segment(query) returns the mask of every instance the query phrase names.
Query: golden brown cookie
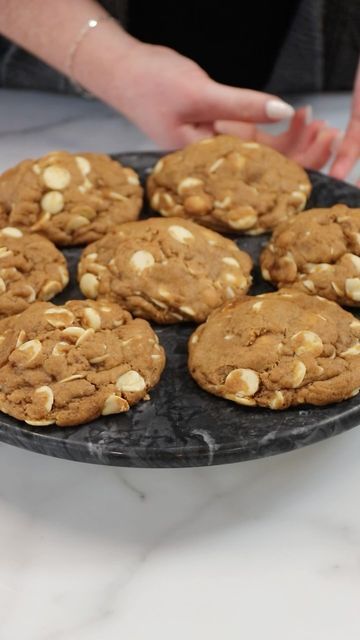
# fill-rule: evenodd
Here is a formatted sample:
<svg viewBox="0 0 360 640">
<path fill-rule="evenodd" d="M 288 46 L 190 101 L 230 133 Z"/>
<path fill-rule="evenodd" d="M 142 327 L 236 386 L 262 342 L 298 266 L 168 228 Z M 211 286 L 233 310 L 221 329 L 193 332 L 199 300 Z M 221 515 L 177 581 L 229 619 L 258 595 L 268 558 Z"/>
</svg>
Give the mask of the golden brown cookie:
<svg viewBox="0 0 360 640">
<path fill-rule="evenodd" d="M 188 220 L 173 218 L 169 219 L 153 218 L 147 220 L 124 224 L 114 233 L 108 235 L 85 249 L 79 264 L 79 283 L 83 294 L 90 298 L 104 297 L 116 301 L 136 315 L 163 323 L 172 323 L 180 321 L 204 321 L 211 311 L 228 299 L 245 294 L 251 283 L 251 257 L 239 250 L 233 242 Z"/>
<path fill-rule="evenodd" d="M 206 322 L 195 331 L 189 341 L 189 369 L 196 382 L 207 391 L 242 405 L 268 407 L 272 409 L 281 409 L 305 403 L 320 405 L 337 402 L 356 395 L 360 386 L 360 321 L 335 303 L 316 296 L 311 296 L 291 290 L 284 289 L 277 292 L 232 301 L 213 313 Z"/>
<path fill-rule="evenodd" d="M 260 260 L 263 277 L 279 287 L 290 286 L 309 294 L 317 294 L 343 305 L 360 306 L 360 209 L 351 209 L 341 204 L 328 209 L 313 209 L 300 214 L 292 220 L 277 227 L 269 243 L 263 251 Z"/>
<path fill-rule="evenodd" d="M 271 148 L 254 142 L 242 142 L 239 138 L 222 135 L 214 138 L 203 140 L 164 157 L 158 162 L 148 180 L 147 189 L 152 208 L 165 216 L 179 216 L 192 219 L 213 229 L 235 233 L 257 234 L 273 229 L 279 222 L 290 218 L 303 209 L 311 189 L 310 182 L 304 170 L 294 162 Z"/>
<path fill-rule="evenodd" d="M 66 261 L 64 257 L 49 240 L 36 234 L 25 234 L 20 230 L 14 227 L 6 227 L 0 230 L 0 319 L 9 316 L 22 312 L 32 303 L 36 300 L 49 300 L 62 291 L 69 282 L 69 276 Z"/>
<path fill-rule="evenodd" d="M 45 426 L 53 424 L 60 426 L 73 426 L 92 420 L 99 416 L 125 412 L 132 405 L 147 397 L 148 391 L 158 382 L 165 363 L 164 351 L 149 324 L 141 319 L 133 319 L 129 313 L 113 303 L 73 300 L 60 307 L 40 301 L 15 318 L 10 318 L 0 321 L 0 407 L 3 412 L 34 426 Z"/>
<path fill-rule="evenodd" d="M 93 153 L 72 154 L 64 151 L 58 151 L 49 154 L 37 160 L 26 160 L 0 176 L 0 227 L 14 226 L 25 231 L 41 233 L 58 245 L 73 245 L 90 243 L 106 234 L 113 226 L 137 218 L 142 205 L 142 191 L 137 174 L 131 168 L 126 168 L 106 155 Z"/>
</svg>

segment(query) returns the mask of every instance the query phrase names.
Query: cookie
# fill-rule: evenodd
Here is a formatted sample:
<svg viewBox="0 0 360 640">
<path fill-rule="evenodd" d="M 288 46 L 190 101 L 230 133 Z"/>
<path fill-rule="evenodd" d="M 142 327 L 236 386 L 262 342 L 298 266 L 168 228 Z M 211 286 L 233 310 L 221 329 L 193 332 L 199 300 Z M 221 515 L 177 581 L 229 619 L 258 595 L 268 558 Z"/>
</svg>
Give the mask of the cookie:
<svg viewBox="0 0 360 640">
<path fill-rule="evenodd" d="M 64 257 L 49 240 L 36 234 L 25 234 L 16 227 L 6 227 L 0 230 L 0 319 L 9 316 L 20 313 L 36 300 L 49 300 L 62 291 L 69 282 L 69 276 L 66 261 Z"/>
<path fill-rule="evenodd" d="M 142 203 L 142 191 L 137 174 L 131 168 L 126 168 L 106 155 L 91 153 L 76 155 L 63 151 L 48 154 L 38 160 L 26 160 L 0 176 L 0 227 L 14 226 L 25 231 L 41 233 L 58 245 L 73 245 L 90 243 L 104 235 L 115 225 L 138 218 Z"/>
<path fill-rule="evenodd" d="M 294 162 L 271 148 L 254 142 L 242 142 L 239 138 L 222 135 L 214 138 L 203 140 L 162 158 L 157 164 L 148 179 L 147 188 L 152 208 L 165 216 L 179 216 L 192 219 L 215 230 L 236 233 L 258 234 L 272 229 L 281 221 L 291 218 L 305 207 L 311 187 L 308 177 L 304 170 Z"/>
<path fill-rule="evenodd" d="M 280 287 L 289 286 L 309 294 L 317 294 L 343 305 L 360 306 L 360 209 L 351 209 L 343 205 L 338 205 L 328 209 L 313 209 L 300 214 L 291 221 L 281 224 L 274 232 L 270 242 L 261 254 L 260 261 L 263 278 Z"/>
<path fill-rule="evenodd" d="M 284 289 L 276 292 L 229 302 L 210 316 L 207 322 L 195 331 L 189 341 L 189 369 L 196 382 L 206 391 L 245 406 L 256 406 L 280 409 L 305 403 L 320 405 L 337 402 L 356 395 L 360 386 L 360 321 L 336 304 L 319 297 Z"/>
<path fill-rule="evenodd" d="M 176 218 L 169 219 L 153 218 L 147 220 L 123 224 L 114 234 L 110 234 L 84 249 L 79 265 L 79 283 L 83 294 L 90 298 L 105 297 L 117 302 L 136 315 L 162 323 L 172 323 L 180 321 L 203 322 L 211 311 L 230 298 L 243 295 L 249 288 L 251 281 L 251 258 L 231 241 L 190 221 Z"/>
<path fill-rule="evenodd" d="M 148 391 L 158 382 L 165 363 L 164 349 L 158 344 L 157 336 L 145 320 L 132 318 L 128 312 L 113 303 L 73 300 L 60 307 L 50 303 L 38 302 L 18 316 L 0 321 L 0 410 L 28 424 L 41 427 L 55 424 L 62 427 L 77 425 L 105 415 L 127 412 L 130 406 L 148 397 Z"/>
</svg>

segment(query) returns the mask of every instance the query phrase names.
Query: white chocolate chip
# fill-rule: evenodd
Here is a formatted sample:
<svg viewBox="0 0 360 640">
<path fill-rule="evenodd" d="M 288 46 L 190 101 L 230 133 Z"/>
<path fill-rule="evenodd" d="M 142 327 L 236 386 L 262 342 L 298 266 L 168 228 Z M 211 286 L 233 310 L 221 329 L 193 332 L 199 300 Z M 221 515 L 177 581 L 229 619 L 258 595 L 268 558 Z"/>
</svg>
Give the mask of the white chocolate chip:
<svg viewBox="0 0 360 640">
<path fill-rule="evenodd" d="M 98 253 L 94 252 L 86 255 L 86 260 L 90 261 L 91 262 L 96 261 L 98 257 Z"/>
<path fill-rule="evenodd" d="M 42 288 L 39 294 L 39 298 L 46 301 L 49 300 L 57 294 L 62 290 L 62 285 L 57 281 L 48 281 Z"/>
<path fill-rule="evenodd" d="M 331 282 L 331 286 L 337 295 L 341 297 L 343 296 L 343 292 L 342 291 L 339 287 L 335 282 Z"/>
<path fill-rule="evenodd" d="M 346 254 L 350 259 L 355 269 L 359 274 L 360 272 L 360 257 L 354 254 L 349 253 L 351 254 Z M 346 257 L 345 255 L 344 257 Z"/>
<path fill-rule="evenodd" d="M 51 355 L 56 356 L 56 357 L 62 355 L 67 352 L 68 352 L 71 347 L 70 347 L 69 343 L 61 341 L 54 346 L 54 347 Z"/>
<path fill-rule="evenodd" d="M 75 342 L 80 336 L 81 336 L 85 333 L 85 329 L 84 329 L 80 327 L 67 327 L 69 328 L 65 328 L 62 332 L 62 335 L 67 338 L 74 339 Z"/>
<path fill-rule="evenodd" d="M 129 405 L 125 399 L 113 393 L 107 397 L 104 403 L 102 411 L 103 416 L 114 414 L 121 413 L 129 409 Z"/>
<path fill-rule="evenodd" d="M 103 355 L 94 357 L 94 358 L 89 359 L 89 362 L 92 364 L 98 364 L 105 361 L 108 357 L 108 355 L 106 354 Z"/>
<path fill-rule="evenodd" d="M 308 279 L 309 280 L 303 280 L 303 282 L 302 283 L 305 288 L 312 293 L 315 293 L 316 289 L 315 288 L 314 282 Z"/>
<path fill-rule="evenodd" d="M 144 379 L 137 371 L 131 370 L 119 376 L 116 382 L 116 388 L 126 393 L 137 392 L 143 391 L 147 387 Z"/>
<path fill-rule="evenodd" d="M 234 258 L 229 256 L 230 257 L 226 257 L 222 258 L 222 262 L 223 262 L 228 265 L 238 267 L 240 266 L 238 261 Z"/>
<path fill-rule="evenodd" d="M 51 218 L 51 214 L 49 213 L 45 213 L 35 224 L 30 227 L 31 231 L 35 231 L 40 230 L 49 222 Z"/>
<path fill-rule="evenodd" d="M 284 405 L 284 397 L 282 392 L 277 390 L 278 391 L 275 391 L 273 396 L 269 402 L 269 407 L 274 410 L 281 409 Z"/>
<path fill-rule="evenodd" d="M 314 273 L 327 271 L 332 269 L 333 267 L 334 266 L 327 263 L 308 263 L 304 266 L 304 270 L 308 273 Z"/>
<path fill-rule="evenodd" d="M 304 363 L 300 360 L 295 360 L 294 363 L 292 373 L 292 387 L 295 388 L 299 387 L 303 381 L 306 374 L 306 367 Z"/>
<path fill-rule="evenodd" d="M 262 276 L 264 280 L 269 281 L 270 281 L 271 277 L 270 278 L 270 273 L 268 269 L 264 267 L 262 267 L 261 270 Z"/>
<path fill-rule="evenodd" d="M 148 251 L 143 250 L 139 250 L 134 253 L 131 257 L 130 262 L 131 266 L 137 271 L 141 273 L 144 270 L 153 266 L 155 262 L 153 255 Z"/>
<path fill-rule="evenodd" d="M 257 221 L 257 216 L 255 213 L 247 216 L 239 217 L 238 219 L 234 220 L 229 219 L 228 222 L 229 226 L 230 226 L 235 229 L 248 229 L 255 225 Z M 250 206 L 249 209 L 253 209 Z"/>
<path fill-rule="evenodd" d="M 211 173 L 215 172 L 224 162 L 224 158 L 219 158 L 209 167 L 208 172 Z"/>
<path fill-rule="evenodd" d="M 226 196 L 223 200 L 215 200 L 214 203 L 214 208 L 222 209 L 226 209 L 230 207 L 232 203 L 231 197 L 230 196 Z"/>
<path fill-rule="evenodd" d="M 137 175 L 134 170 L 128 167 L 127 167 L 123 169 L 124 175 L 126 176 L 128 184 L 135 185 L 139 185 L 139 179 Z"/>
<path fill-rule="evenodd" d="M 23 232 L 19 229 L 15 227 L 6 227 L 1 230 L 1 235 L 6 235 L 4 236 L 15 238 L 19 238 L 23 236 Z"/>
<path fill-rule="evenodd" d="M 195 187 L 202 186 L 204 182 L 200 179 L 192 177 L 188 177 L 184 179 L 179 183 L 177 190 L 180 196 L 181 195 L 185 193 L 185 192 L 194 188 Z"/>
<path fill-rule="evenodd" d="M 231 165 L 233 166 L 239 171 L 243 169 L 246 163 L 246 158 L 239 153 L 237 152 L 232 152 L 227 156 L 227 160 L 230 161 Z M 257 192 L 256 188 L 255 191 Z"/>
<path fill-rule="evenodd" d="M 196 344 L 199 340 L 199 338 L 197 334 L 195 333 L 191 336 L 190 340 L 191 344 Z"/>
<path fill-rule="evenodd" d="M 354 319 L 350 324 L 350 328 L 356 331 L 360 331 L 360 321 L 356 319 Z"/>
<path fill-rule="evenodd" d="M 78 215 L 74 215 L 76 216 L 72 216 L 66 226 L 66 231 L 69 232 L 73 231 L 79 228 L 90 224 L 90 222 L 88 218 L 84 216 Z"/>
<path fill-rule="evenodd" d="M 18 350 L 25 353 L 27 357 L 27 362 L 30 363 L 40 354 L 42 350 L 42 346 L 40 341 L 36 339 L 25 342 L 18 347 Z"/>
<path fill-rule="evenodd" d="M 34 288 L 29 285 L 24 285 L 23 287 L 23 291 L 21 297 L 26 297 L 24 298 L 27 300 L 26 301 L 30 303 L 35 301 L 36 297 L 36 294 Z M 24 291 L 28 292 L 25 295 L 25 296 L 23 294 Z"/>
<path fill-rule="evenodd" d="M 184 306 L 180 306 L 179 309 L 181 311 L 185 314 L 192 316 L 196 315 L 195 314 L 195 311 L 191 307 L 183 305 Z"/>
<path fill-rule="evenodd" d="M 305 353 L 311 353 L 315 357 L 319 356 L 323 350 L 323 343 L 320 337 L 315 333 L 311 331 L 304 330 L 296 333 L 291 337 L 291 342 L 294 348 L 295 353 L 298 355 Z"/>
<path fill-rule="evenodd" d="M 76 347 L 81 345 L 84 341 L 93 336 L 95 332 L 93 328 L 87 328 L 77 340 L 75 344 Z"/>
<path fill-rule="evenodd" d="M 347 278 L 345 281 L 345 290 L 348 297 L 352 300 L 357 302 L 360 301 L 360 278 Z"/>
<path fill-rule="evenodd" d="M 163 309 L 167 309 L 168 308 L 167 305 L 160 301 L 154 298 L 150 298 L 150 299 L 153 303 L 154 304 L 159 307 Z"/>
<path fill-rule="evenodd" d="M 69 281 L 69 277 L 67 269 L 64 265 L 59 265 L 58 270 L 61 282 L 64 288 L 68 283 Z"/>
<path fill-rule="evenodd" d="M 41 173 L 41 169 L 39 165 L 38 164 L 34 164 L 32 168 L 32 170 L 36 175 L 40 175 Z"/>
<path fill-rule="evenodd" d="M 243 144 L 242 142 L 242 147 L 246 148 L 250 148 L 255 149 L 259 148 L 259 144 L 254 142 L 244 142 Z"/>
<path fill-rule="evenodd" d="M 258 390 L 260 382 L 260 379 L 258 375 L 254 370 L 245 368 L 238 368 L 230 372 L 227 376 L 225 382 L 225 386 L 238 397 L 246 397 L 255 395 Z"/>
<path fill-rule="evenodd" d="M 3 258 L 9 257 L 13 256 L 13 252 L 5 247 L 0 247 L 0 259 Z"/>
<path fill-rule="evenodd" d="M 237 403 L 238 404 L 246 406 L 256 406 L 256 401 L 253 399 L 248 397 L 244 397 L 237 394 L 225 394 L 224 397 L 229 400 L 231 400 Z"/>
<path fill-rule="evenodd" d="M 91 181 L 86 177 L 85 176 L 83 184 L 78 187 L 78 191 L 83 194 L 90 190 L 91 189 L 93 185 Z"/>
<path fill-rule="evenodd" d="M 155 192 L 151 199 L 151 207 L 156 210 L 157 209 L 158 209 L 160 202 L 160 194 L 157 190 L 157 192 Z"/>
<path fill-rule="evenodd" d="M 108 193 L 111 199 L 122 201 L 125 202 L 129 199 L 125 196 L 117 192 L 112 191 Z"/>
<path fill-rule="evenodd" d="M 164 163 L 163 164 L 163 160 L 159 160 L 155 166 L 153 170 L 153 173 L 156 174 L 162 171 Z"/>
<path fill-rule="evenodd" d="M 62 329 L 72 324 L 75 318 L 71 311 L 63 307 L 52 308 L 48 309 L 44 312 L 47 322 L 52 326 L 56 328 L 60 328 Z"/>
<path fill-rule="evenodd" d="M 98 278 L 94 275 L 90 273 L 85 273 L 80 280 L 80 287 L 83 294 L 89 298 L 96 298 L 98 294 L 99 282 Z"/>
<path fill-rule="evenodd" d="M 74 374 L 58 381 L 60 383 L 70 382 L 75 380 L 82 379 L 86 377 L 86 374 L 84 373 L 82 374 Z"/>
<path fill-rule="evenodd" d="M 162 287 L 159 287 L 158 292 L 158 294 L 162 297 L 166 299 L 168 299 L 172 297 L 172 294 L 167 290 Z"/>
<path fill-rule="evenodd" d="M 43 403 L 46 413 L 50 412 L 53 406 L 54 400 L 54 395 L 52 389 L 48 386 L 40 386 L 42 387 L 38 387 L 35 391 L 36 394 L 40 394 L 43 398 Z"/>
<path fill-rule="evenodd" d="M 53 165 L 46 168 L 43 173 L 43 180 L 46 186 L 50 189 L 58 190 L 62 190 L 69 186 L 71 179 L 71 175 L 67 169 L 58 165 Z"/>
<path fill-rule="evenodd" d="M 25 423 L 31 426 L 36 426 L 34 427 L 43 426 L 48 426 L 52 424 L 56 421 L 52 420 L 34 420 L 24 419 Z"/>
<path fill-rule="evenodd" d="M 231 286 L 227 286 L 226 289 L 225 294 L 226 292 L 226 298 L 229 299 L 233 298 L 235 297 L 235 293 Z"/>
<path fill-rule="evenodd" d="M 254 303 L 252 307 L 253 310 L 257 312 L 261 309 L 263 305 L 263 301 L 259 301 L 255 303 Z"/>
<path fill-rule="evenodd" d="M 82 156 L 75 156 L 75 161 L 79 169 L 83 176 L 85 176 L 91 171 L 91 167 L 90 163 L 88 159 Z"/>
<path fill-rule="evenodd" d="M 26 334 L 24 330 L 20 330 L 17 340 L 16 344 L 16 348 L 20 347 L 25 341 L 26 335 Z"/>
<path fill-rule="evenodd" d="M 308 184 L 302 183 L 298 185 L 298 189 L 301 191 L 308 193 L 310 190 L 310 186 Z"/>
<path fill-rule="evenodd" d="M 72 208 L 70 212 L 72 216 L 80 216 L 85 218 L 89 221 L 93 221 L 97 216 L 97 213 L 94 207 L 84 204 L 79 204 Z"/>
<path fill-rule="evenodd" d="M 303 191 L 293 191 L 290 195 L 292 200 L 296 201 L 294 202 L 305 203 L 306 201 L 306 196 L 305 196 Z"/>
<path fill-rule="evenodd" d="M 91 328 L 95 331 L 99 330 L 101 327 L 101 318 L 98 312 L 94 309 L 90 307 L 86 307 L 84 311 L 84 317 L 86 321 L 87 326 Z"/>
<path fill-rule="evenodd" d="M 236 336 L 233 334 L 228 334 L 224 336 L 224 340 L 231 340 Z"/>
<path fill-rule="evenodd" d="M 185 244 L 189 241 L 194 239 L 193 235 L 189 230 L 182 226 L 178 225 L 171 225 L 168 229 L 168 233 L 176 240 L 180 242 Z"/>
<path fill-rule="evenodd" d="M 64 199 L 62 193 L 58 191 L 50 191 L 44 195 L 41 200 L 41 204 L 42 210 L 49 214 L 53 215 L 57 214 L 63 210 L 64 204 Z"/>
<path fill-rule="evenodd" d="M 357 343 L 340 354 L 342 356 L 356 356 L 360 355 L 360 344 L 359 342 Z"/>
</svg>

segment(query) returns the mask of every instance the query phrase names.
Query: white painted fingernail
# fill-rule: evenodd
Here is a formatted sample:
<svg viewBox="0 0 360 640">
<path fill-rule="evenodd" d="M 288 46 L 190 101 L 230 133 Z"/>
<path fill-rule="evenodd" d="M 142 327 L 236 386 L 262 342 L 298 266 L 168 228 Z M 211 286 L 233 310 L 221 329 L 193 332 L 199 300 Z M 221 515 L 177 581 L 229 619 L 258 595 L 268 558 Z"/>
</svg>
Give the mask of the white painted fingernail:
<svg viewBox="0 0 360 640">
<path fill-rule="evenodd" d="M 295 112 L 294 108 L 290 105 L 283 101 L 273 99 L 275 100 L 270 100 L 266 103 L 265 108 L 266 115 L 270 118 L 276 120 L 280 120 L 289 118 L 293 116 Z"/>
</svg>

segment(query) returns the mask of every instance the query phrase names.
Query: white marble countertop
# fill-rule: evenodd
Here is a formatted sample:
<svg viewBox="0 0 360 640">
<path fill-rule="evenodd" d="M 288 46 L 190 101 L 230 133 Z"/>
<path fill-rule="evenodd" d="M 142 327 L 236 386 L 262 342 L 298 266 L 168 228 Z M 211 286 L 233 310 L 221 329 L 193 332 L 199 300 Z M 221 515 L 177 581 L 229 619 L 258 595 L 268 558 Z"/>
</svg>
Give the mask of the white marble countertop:
<svg viewBox="0 0 360 640">
<path fill-rule="evenodd" d="M 360 555 L 360 428 L 298 452 L 258 461 L 213 468 L 176 470 L 132 470 L 100 467 L 58 460 L 0 445 L 0 633 L 1 640 L 185 640 L 240 640 L 273 640 L 359 640 Z M 0 91 L 0 170 L 25 157 L 39 155 L 54 148 L 114 151 L 151 148 L 150 142 L 104 106 L 71 98 Z M 350 97 L 343 95 L 322 100 L 312 99 L 316 113 L 343 129 Z"/>
</svg>

